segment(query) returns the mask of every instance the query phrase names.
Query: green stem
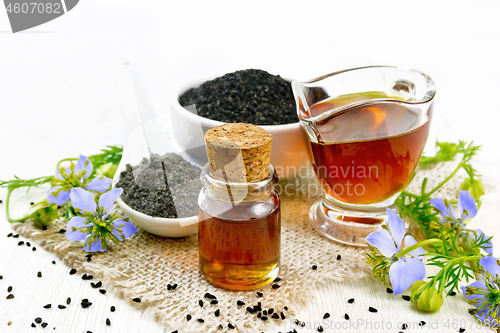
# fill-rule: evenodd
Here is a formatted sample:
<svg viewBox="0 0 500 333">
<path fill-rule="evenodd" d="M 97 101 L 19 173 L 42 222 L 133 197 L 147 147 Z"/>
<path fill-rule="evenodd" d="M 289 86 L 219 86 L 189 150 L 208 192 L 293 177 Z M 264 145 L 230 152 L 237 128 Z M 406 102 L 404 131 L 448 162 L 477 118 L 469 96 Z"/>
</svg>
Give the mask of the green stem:
<svg viewBox="0 0 500 333">
<path fill-rule="evenodd" d="M 77 158 L 65 158 L 67 159 L 63 159 L 58 162 L 56 169 L 58 170 L 60 166 L 61 163 L 67 161 L 74 161 L 79 159 Z"/>
<path fill-rule="evenodd" d="M 428 239 L 417 243 L 404 249 L 396 254 L 397 257 L 400 258 L 414 250 L 420 247 L 423 247 L 429 245 L 443 245 L 443 241 L 439 239 L 435 238 L 431 238 L 433 239 Z"/>
<path fill-rule="evenodd" d="M 437 191 L 452 178 L 453 178 L 456 173 L 463 167 L 463 163 L 461 162 L 450 175 L 449 175 L 432 190 L 425 195 L 428 197 L 429 197 L 434 193 Z"/>
<path fill-rule="evenodd" d="M 13 219 L 10 217 L 9 210 L 9 206 L 10 196 L 13 190 L 14 190 L 13 188 L 9 188 L 8 191 L 6 198 L 6 215 L 7 219 L 10 223 L 23 222 L 31 217 L 31 215 L 21 218 L 17 219 Z"/>
</svg>

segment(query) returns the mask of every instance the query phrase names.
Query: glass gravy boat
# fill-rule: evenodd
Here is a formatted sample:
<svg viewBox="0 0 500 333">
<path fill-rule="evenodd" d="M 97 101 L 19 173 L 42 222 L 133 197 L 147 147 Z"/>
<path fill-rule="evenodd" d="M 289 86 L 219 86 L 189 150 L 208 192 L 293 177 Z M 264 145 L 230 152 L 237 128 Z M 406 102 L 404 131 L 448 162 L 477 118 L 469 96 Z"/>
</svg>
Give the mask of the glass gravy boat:
<svg viewBox="0 0 500 333">
<path fill-rule="evenodd" d="M 293 81 L 292 86 L 297 106 L 298 117 L 309 138 L 313 165 L 317 176 L 324 190 L 323 199 L 312 206 L 309 215 L 311 223 L 318 232 L 331 239 L 348 245 L 367 246 L 365 237 L 370 233 L 381 228 L 387 221 L 387 208 L 395 208 L 394 202 L 410 181 L 417 166 L 428 136 L 432 113 L 432 103 L 436 92 L 434 83 L 430 77 L 418 71 L 386 66 L 370 66 L 331 73 L 306 82 Z"/>
</svg>

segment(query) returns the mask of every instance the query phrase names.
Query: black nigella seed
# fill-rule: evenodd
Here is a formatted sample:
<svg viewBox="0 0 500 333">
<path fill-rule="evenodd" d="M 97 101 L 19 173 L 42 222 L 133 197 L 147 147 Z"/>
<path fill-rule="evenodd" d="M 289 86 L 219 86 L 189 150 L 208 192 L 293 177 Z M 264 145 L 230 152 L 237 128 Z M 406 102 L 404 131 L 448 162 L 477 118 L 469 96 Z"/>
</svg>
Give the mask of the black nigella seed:
<svg viewBox="0 0 500 333">
<path fill-rule="evenodd" d="M 272 282 L 278 282 L 282 280 L 281 278 L 277 278 Z"/>
<path fill-rule="evenodd" d="M 32 247 L 31 246 L 30 242 L 26 242 L 26 244 L 28 247 Z"/>
<path fill-rule="evenodd" d="M 461 333 L 465 332 L 467 330 L 464 328 L 460 328 L 459 331 Z"/>
<path fill-rule="evenodd" d="M 275 319 L 279 319 L 280 317 L 277 313 L 273 313 L 271 317 L 271 318 Z"/>
<path fill-rule="evenodd" d="M 19 234 L 16 234 L 11 237 L 15 238 L 18 238 L 19 236 Z"/>
<path fill-rule="evenodd" d="M 207 293 L 203 296 L 206 298 L 211 299 L 216 299 L 217 297 L 209 293 Z"/>
<path fill-rule="evenodd" d="M 30 202 L 30 205 L 34 205 L 34 202 Z"/>
<path fill-rule="evenodd" d="M 260 311 L 257 316 L 257 318 L 261 318 L 262 317 L 262 313 Z"/>
<path fill-rule="evenodd" d="M 77 270 L 75 269 L 71 269 L 69 273 L 71 275 L 73 275 L 77 273 Z"/>
<path fill-rule="evenodd" d="M 277 289 L 281 287 L 277 284 L 273 284 L 272 287 L 273 289 Z"/>
<path fill-rule="evenodd" d="M 346 313 L 344 316 L 345 319 L 348 320 L 350 319 L 349 315 Z"/>
<path fill-rule="evenodd" d="M 218 329 L 221 330 L 224 328 L 222 324 L 219 324 Z"/>
<path fill-rule="evenodd" d="M 109 326 L 111 325 L 111 322 L 109 318 L 107 318 L 106 321 L 106 325 Z"/>
<path fill-rule="evenodd" d="M 31 323 L 31 327 L 36 328 L 36 325 L 33 323 Z"/>
<path fill-rule="evenodd" d="M 455 296 L 457 293 L 454 291 L 453 291 L 448 295 L 453 296 Z"/>
<path fill-rule="evenodd" d="M 375 313 L 379 311 L 375 308 L 371 307 L 369 307 L 369 311 L 373 313 Z"/>
<path fill-rule="evenodd" d="M 178 333 L 178 330 L 175 330 L 170 333 Z"/>
<path fill-rule="evenodd" d="M 99 289 L 99 292 L 102 294 L 106 294 L 107 291 L 104 289 Z"/>
<path fill-rule="evenodd" d="M 87 308 L 91 306 L 93 304 L 90 302 L 86 299 L 85 299 L 83 300 L 82 300 L 81 304 L 82 308 Z"/>
<path fill-rule="evenodd" d="M 402 298 L 406 301 L 410 301 L 411 297 L 410 299 L 410 296 L 406 295 L 402 295 Z"/>
<path fill-rule="evenodd" d="M 48 326 L 48 323 L 45 323 L 45 322 L 40 325 L 44 328 Z"/>
<path fill-rule="evenodd" d="M 235 328 L 230 322 L 228 325 L 229 330 L 230 329 L 234 329 Z"/>
<path fill-rule="evenodd" d="M 32 250 L 33 252 L 36 251 L 36 247 L 33 247 Z"/>
<path fill-rule="evenodd" d="M 43 308 L 47 309 L 51 308 L 51 304 L 46 304 L 48 305 L 43 306 Z"/>
<path fill-rule="evenodd" d="M 61 309 L 66 309 L 66 306 L 64 305 L 58 305 L 58 308 Z"/>
<path fill-rule="evenodd" d="M 269 315 L 273 314 L 274 310 L 275 309 L 271 308 L 269 310 L 268 308 L 268 313 Z"/>
<path fill-rule="evenodd" d="M 251 313 L 255 313 L 254 312 L 252 307 L 247 307 L 246 310 Z"/>
<path fill-rule="evenodd" d="M 2 274 L 1 276 L 0 274 L 0 280 L 4 279 L 3 278 Z"/>
<path fill-rule="evenodd" d="M 220 311 L 221 310 L 217 309 L 214 314 L 215 314 L 216 317 L 219 317 L 220 313 Z"/>
<path fill-rule="evenodd" d="M 204 321 L 205 320 L 201 319 L 196 320 L 201 323 L 204 323 Z"/>
<path fill-rule="evenodd" d="M 263 293 L 259 292 L 257 292 L 258 297 L 263 297 Z"/>
<path fill-rule="evenodd" d="M 11 287 L 13 286 L 9 286 L 7 289 L 7 292 L 11 292 L 13 288 Z"/>
<path fill-rule="evenodd" d="M 91 261 L 91 259 L 93 255 L 92 254 L 88 254 L 85 256 L 87 259 L 87 261 Z"/>
<path fill-rule="evenodd" d="M 285 311 L 288 311 L 288 307 L 286 305 L 284 308 Z"/>
<path fill-rule="evenodd" d="M 202 300 L 198 300 L 200 301 L 198 302 L 200 307 L 203 307 L 204 304 Z"/>
<path fill-rule="evenodd" d="M 8 237 L 12 237 L 13 235 L 13 233 L 10 233 L 6 236 Z"/>
<path fill-rule="evenodd" d="M 348 300 L 348 303 L 352 303 L 351 304 L 355 301 L 354 298 L 352 298 Z"/>
<path fill-rule="evenodd" d="M 102 286 L 102 282 L 100 280 L 99 282 L 95 284 L 95 288 L 100 288 Z"/>
<path fill-rule="evenodd" d="M 267 310 L 264 310 L 263 313 L 264 316 L 267 316 L 268 315 Z"/>
<path fill-rule="evenodd" d="M 115 306 L 111 306 L 110 310 L 111 312 L 115 312 L 116 309 Z"/>
<path fill-rule="evenodd" d="M 55 266 L 56 263 L 53 259 L 52 264 L 54 264 Z"/>
<path fill-rule="evenodd" d="M 238 307 L 239 306 L 245 305 L 245 302 L 241 301 L 238 300 L 237 303 Z"/>
<path fill-rule="evenodd" d="M 13 299 L 14 297 L 14 295 L 13 294 L 9 294 L 6 298 L 7 299 Z"/>
<path fill-rule="evenodd" d="M 66 303 L 68 306 L 71 302 L 71 298 L 69 296 L 66 301 Z"/>
<path fill-rule="evenodd" d="M 426 324 L 426 322 L 424 321 L 420 321 L 419 324 L 419 326 L 425 326 Z"/>
<path fill-rule="evenodd" d="M 93 276 L 91 275 L 83 274 L 82 279 L 85 280 L 89 280 L 93 279 Z"/>
<path fill-rule="evenodd" d="M 393 292 L 394 291 L 390 288 L 388 288 L 386 289 L 387 293 L 392 294 Z"/>
<path fill-rule="evenodd" d="M 133 298 L 133 301 L 137 303 L 140 303 L 141 301 L 141 299 L 139 298 Z"/>
<path fill-rule="evenodd" d="M 37 277 L 41 278 L 42 277 L 42 273 L 40 272 L 38 272 L 37 275 Z"/>
<path fill-rule="evenodd" d="M 18 244 L 18 246 L 24 245 L 24 241 L 19 241 Z"/>
<path fill-rule="evenodd" d="M 285 320 L 286 318 L 284 314 L 283 313 L 282 311 L 280 314 L 281 320 Z"/>
<path fill-rule="evenodd" d="M 167 286 L 167 290 L 170 290 L 168 291 L 172 290 L 172 288 L 171 284 L 168 284 Z"/>
<path fill-rule="evenodd" d="M 319 332 L 323 332 L 324 330 L 322 326 L 318 326 L 317 331 Z"/>
<path fill-rule="evenodd" d="M 42 230 L 45 230 L 43 231 L 47 230 L 47 226 L 43 225 L 45 226 L 42 226 Z"/>
<path fill-rule="evenodd" d="M 36 322 L 34 323 L 41 324 L 42 322 L 42 318 L 38 317 L 34 320 Z"/>
<path fill-rule="evenodd" d="M 65 229 L 61 229 L 60 228 L 59 233 L 64 233 L 67 231 Z"/>
<path fill-rule="evenodd" d="M 339 255 L 341 254 L 337 255 L 337 260 L 341 260 L 341 255 Z"/>
<path fill-rule="evenodd" d="M 312 268 L 314 270 L 316 270 L 318 268 L 317 265 L 313 265 Z"/>
<path fill-rule="evenodd" d="M 326 319 L 330 317 L 330 314 L 329 313 L 325 313 L 323 317 L 323 319 Z"/>
<path fill-rule="evenodd" d="M 409 326 L 405 323 L 403 323 L 401 327 L 401 329 L 406 330 L 408 327 Z"/>
<path fill-rule="evenodd" d="M 209 302 L 211 303 L 209 304 L 218 304 L 218 300 L 213 300 Z"/>
<path fill-rule="evenodd" d="M 267 321 L 268 319 L 268 317 L 266 316 L 262 316 L 261 319 L 263 321 Z"/>
<path fill-rule="evenodd" d="M 193 318 L 192 317 L 189 313 L 186 317 L 187 321 L 189 321 Z"/>
<path fill-rule="evenodd" d="M 174 284 L 173 286 L 172 284 L 172 290 L 175 290 L 178 286 L 178 284 Z"/>
</svg>

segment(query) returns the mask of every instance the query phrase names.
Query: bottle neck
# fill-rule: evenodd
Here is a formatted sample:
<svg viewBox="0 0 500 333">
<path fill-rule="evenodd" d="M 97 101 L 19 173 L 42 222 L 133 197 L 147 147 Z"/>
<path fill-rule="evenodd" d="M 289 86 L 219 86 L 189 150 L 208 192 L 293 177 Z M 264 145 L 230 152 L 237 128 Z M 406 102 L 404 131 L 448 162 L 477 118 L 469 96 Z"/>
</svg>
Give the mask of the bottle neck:
<svg viewBox="0 0 500 333">
<path fill-rule="evenodd" d="M 232 202 L 251 201 L 263 199 L 269 196 L 273 190 L 275 185 L 278 181 L 278 177 L 272 165 L 269 165 L 269 176 L 265 179 L 261 181 L 255 182 L 238 183 L 222 181 L 213 177 L 210 171 L 210 165 L 207 163 L 203 169 L 201 175 L 201 180 L 204 186 L 204 192 L 214 199 Z"/>
</svg>

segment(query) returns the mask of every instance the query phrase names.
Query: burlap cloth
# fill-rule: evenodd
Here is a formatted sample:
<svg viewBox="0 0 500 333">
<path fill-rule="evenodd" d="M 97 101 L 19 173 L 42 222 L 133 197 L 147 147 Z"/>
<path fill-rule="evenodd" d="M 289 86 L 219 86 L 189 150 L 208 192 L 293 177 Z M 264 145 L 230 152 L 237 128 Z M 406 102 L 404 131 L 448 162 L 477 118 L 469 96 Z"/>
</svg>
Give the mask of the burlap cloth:
<svg viewBox="0 0 500 333">
<path fill-rule="evenodd" d="M 105 279 L 111 283 L 119 294 L 128 299 L 140 310 L 147 310 L 159 321 L 182 332 L 221 332 L 225 331 L 258 332 L 269 330 L 270 326 L 281 323 L 281 319 L 270 319 L 264 322 L 246 310 L 247 305 L 256 305 L 260 300 L 263 309 L 273 308 L 285 314 L 287 320 L 292 319 L 297 310 L 311 300 L 311 289 L 324 282 L 338 283 L 345 279 L 358 279 L 370 274 L 371 268 L 365 262 L 365 249 L 340 245 L 321 236 L 312 228 L 308 221 L 309 207 L 320 197 L 317 180 L 310 174 L 280 182 L 282 205 L 282 246 L 281 251 L 280 288 L 274 289 L 269 286 L 260 289 L 264 297 L 258 297 L 256 291 L 233 292 L 216 288 L 207 283 L 198 269 L 197 235 L 179 239 L 173 239 L 158 237 L 140 230 L 136 235 L 103 253 L 94 254 L 89 263 L 80 243 L 70 241 L 58 230 L 66 228 L 67 219 L 58 219 L 45 232 L 29 222 L 16 224 L 12 228 L 22 235 L 38 241 L 43 248 L 54 253 L 70 267 L 78 269 L 79 273 L 90 273 L 96 278 Z M 431 189 L 449 174 L 456 164 L 452 162 L 439 165 L 432 169 L 419 171 L 407 190 L 418 194 L 423 177 L 428 177 L 427 189 Z M 443 189 L 437 193 L 435 197 L 457 198 L 457 189 L 465 174 L 461 172 Z M 211 306 L 204 296 L 208 292 L 216 296 L 219 304 Z M 167 284 L 179 284 L 175 290 L 167 290 Z M 245 302 L 245 306 L 237 306 L 237 300 Z M 228 330 L 228 322 L 235 326 L 234 330 Z M 215 309 L 220 309 L 220 317 L 214 315 Z M 133 298 L 141 298 L 141 303 L 132 302 Z M 204 300 L 204 307 L 197 304 L 200 299 Z M 193 317 L 189 322 L 185 317 L 189 314 Z M 198 317 L 204 319 L 204 323 L 197 322 Z M 217 329 L 221 323 L 224 329 Z M 318 265 L 314 271 L 312 265 Z"/>
</svg>

